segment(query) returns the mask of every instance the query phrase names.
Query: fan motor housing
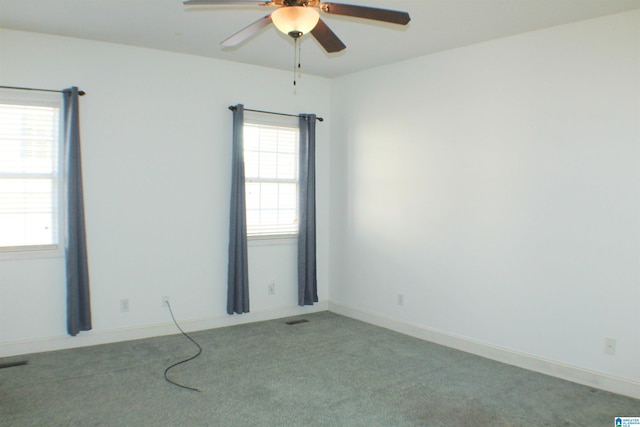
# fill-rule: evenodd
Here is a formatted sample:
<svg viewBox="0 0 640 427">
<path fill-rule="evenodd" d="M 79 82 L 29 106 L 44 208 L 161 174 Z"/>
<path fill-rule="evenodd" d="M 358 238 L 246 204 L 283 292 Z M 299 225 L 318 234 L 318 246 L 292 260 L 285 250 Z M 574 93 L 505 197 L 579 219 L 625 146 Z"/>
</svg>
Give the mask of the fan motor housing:
<svg viewBox="0 0 640 427">
<path fill-rule="evenodd" d="M 283 6 L 294 6 L 313 7 L 318 6 L 319 2 L 319 0 L 281 0 Z M 274 2 L 277 4 L 278 2 L 279 1 Z"/>
</svg>

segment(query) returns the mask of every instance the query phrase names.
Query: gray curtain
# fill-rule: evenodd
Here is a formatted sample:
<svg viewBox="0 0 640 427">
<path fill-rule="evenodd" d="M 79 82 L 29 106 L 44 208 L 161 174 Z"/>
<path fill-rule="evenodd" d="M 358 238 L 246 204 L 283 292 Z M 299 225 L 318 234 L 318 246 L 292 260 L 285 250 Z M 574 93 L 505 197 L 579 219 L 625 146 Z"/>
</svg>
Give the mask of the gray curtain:
<svg viewBox="0 0 640 427">
<path fill-rule="evenodd" d="M 299 210 L 298 261 L 298 305 L 312 305 L 318 301 L 317 288 L 316 245 L 316 218 L 315 195 L 315 136 L 316 114 L 301 114 L 299 117 L 300 139 L 299 194 Z"/>
<path fill-rule="evenodd" d="M 228 314 L 240 314 L 249 312 L 248 263 L 247 248 L 246 213 L 245 184 L 245 172 L 243 152 L 243 132 L 244 108 L 242 104 L 238 104 L 233 109 L 233 131 L 232 176 L 230 212 L 230 227 L 229 242 L 227 310 Z"/>
<path fill-rule="evenodd" d="M 67 205 L 66 214 L 67 221 L 65 247 L 67 291 L 67 324 L 68 334 L 74 336 L 81 331 L 92 330 L 89 282 L 89 274 L 85 228 L 80 136 L 79 123 L 79 96 L 77 86 L 63 90 L 64 110 L 64 146 L 66 181 L 65 196 Z"/>
</svg>

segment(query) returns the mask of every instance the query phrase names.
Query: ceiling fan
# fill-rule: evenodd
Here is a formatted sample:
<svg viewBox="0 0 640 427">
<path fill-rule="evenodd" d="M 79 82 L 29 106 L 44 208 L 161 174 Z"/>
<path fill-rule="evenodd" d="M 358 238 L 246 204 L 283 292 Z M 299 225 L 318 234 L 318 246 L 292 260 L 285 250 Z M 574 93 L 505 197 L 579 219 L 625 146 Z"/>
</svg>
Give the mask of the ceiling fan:
<svg viewBox="0 0 640 427">
<path fill-rule="evenodd" d="M 320 17 L 318 10 L 328 14 L 347 16 L 403 25 L 409 24 L 410 17 L 407 12 L 362 6 L 327 2 L 320 0 L 272 0 L 268 1 L 246 0 L 184 0 L 183 5 L 228 5 L 249 4 L 279 8 L 254 22 L 221 42 L 222 47 L 233 47 L 239 45 L 265 27 L 272 23 L 282 32 L 296 39 L 309 32 L 328 53 L 340 52 L 347 47 L 326 24 Z"/>
</svg>

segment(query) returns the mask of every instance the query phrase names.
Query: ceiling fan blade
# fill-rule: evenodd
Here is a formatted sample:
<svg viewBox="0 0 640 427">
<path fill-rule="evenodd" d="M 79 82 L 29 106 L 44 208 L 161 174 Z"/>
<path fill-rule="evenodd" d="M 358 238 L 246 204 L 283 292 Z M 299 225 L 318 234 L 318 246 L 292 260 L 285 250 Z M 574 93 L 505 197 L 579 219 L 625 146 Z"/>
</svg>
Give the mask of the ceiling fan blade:
<svg viewBox="0 0 640 427">
<path fill-rule="evenodd" d="M 334 3 L 326 3 L 322 2 L 320 8 L 326 13 L 361 18 L 386 22 L 403 25 L 408 24 L 411 18 L 407 12 L 384 9 L 354 5 Z"/>
<path fill-rule="evenodd" d="M 312 36 L 317 40 L 328 53 L 333 53 L 338 52 L 343 50 L 347 47 L 326 24 L 322 19 L 319 19 L 318 23 L 311 32 Z"/>
<path fill-rule="evenodd" d="M 238 45 L 254 35 L 262 29 L 272 23 L 271 13 L 263 17 L 244 28 L 221 42 L 222 47 L 233 47 Z"/>
<path fill-rule="evenodd" d="M 248 0 L 184 0 L 183 3 L 185 5 L 224 5 L 243 4 L 247 3 L 261 5 L 265 5 L 270 3 L 270 1 Z"/>
</svg>

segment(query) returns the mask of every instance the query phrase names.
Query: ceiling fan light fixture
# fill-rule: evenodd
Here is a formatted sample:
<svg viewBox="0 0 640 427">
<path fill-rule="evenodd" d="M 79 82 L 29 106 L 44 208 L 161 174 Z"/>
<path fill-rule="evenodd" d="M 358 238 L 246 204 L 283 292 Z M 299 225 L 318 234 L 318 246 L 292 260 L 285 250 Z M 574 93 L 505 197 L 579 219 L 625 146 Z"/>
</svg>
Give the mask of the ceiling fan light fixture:
<svg viewBox="0 0 640 427">
<path fill-rule="evenodd" d="M 314 8 L 299 6 L 285 6 L 274 11 L 271 15 L 272 21 L 276 28 L 283 33 L 296 38 L 311 31 L 315 27 L 319 20 L 319 14 Z"/>
</svg>

